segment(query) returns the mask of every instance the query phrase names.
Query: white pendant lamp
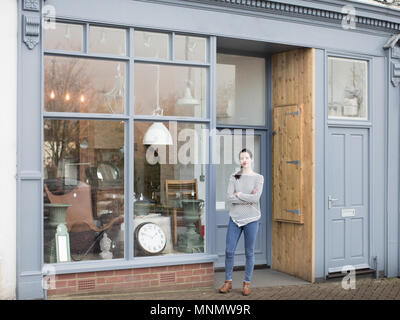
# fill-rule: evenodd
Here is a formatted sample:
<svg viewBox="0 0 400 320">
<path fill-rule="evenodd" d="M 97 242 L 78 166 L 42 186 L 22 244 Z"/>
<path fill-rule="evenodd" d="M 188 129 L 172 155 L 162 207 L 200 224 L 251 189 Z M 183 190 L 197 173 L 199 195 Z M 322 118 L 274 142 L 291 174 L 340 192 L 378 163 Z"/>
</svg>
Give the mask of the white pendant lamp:
<svg viewBox="0 0 400 320">
<path fill-rule="evenodd" d="M 185 91 L 184 97 L 179 99 L 177 102 L 178 107 L 179 106 L 192 107 L 200 104 L 200 102 L 196 99 L 193 98 L 191 93 L 190 86 L 191 81 L 189 80 L 188 79 L 187 84 Z"/>
<path fill-rule="evenodd" d="M 154 122 L 148 129 L 145 134 L 143 140 L 143 144 L 148 145 L 171 145 L 173 144 L 171 135 L 169 131 L 162 122 Z"/>
<path fill-rule="evenodd" d="M 172 137 L 169 131 L 162 122 L 154 122 L 147 130 L 144 136 L 143 141 L 143 145 L 172 145 L 173 143 Z M 153 115 L 163 115 L 163 111 L 159 104 L 159 93 L 160 71 L 160 67 L 161 66 L 157 65 L 157 108 L 153 111 Z"/>
<path fill-rule="evenodd" d="M 188 70 L 188 76 L 186 82 L 186 86 L 185 90 L 184 97 L 179 99 L 176 104 L 178 106 L 193 107 L 200 104 L 200 102 L 192 97 L 191 89 L 190 89 L 192 84 L 191 77 L 191 67 L 189 67 Z M 189 38 L 187 35 L 185 38 L 185 56 L 186 62 L 188 59 L 188 55 L 189 51 L 193 51 L 196 45 L 196 43 L 195 42 L 193 47 L 189 47 Z"/>
</svg>

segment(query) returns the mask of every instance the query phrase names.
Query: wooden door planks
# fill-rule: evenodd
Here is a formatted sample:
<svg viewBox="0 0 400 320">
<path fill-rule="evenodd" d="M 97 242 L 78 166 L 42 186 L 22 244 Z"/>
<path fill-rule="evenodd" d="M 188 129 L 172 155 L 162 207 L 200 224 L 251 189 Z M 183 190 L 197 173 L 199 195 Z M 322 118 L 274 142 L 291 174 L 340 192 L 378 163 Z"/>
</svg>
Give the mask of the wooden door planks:
<svg viewBox="0 0 400 320">
<path fill-rule="evenodd" d="M 299 183 L 301 197 L 300 204 L 302 220 L 289 222 L 272 220 L 272 268 L 297 276 L 314 283 L 315 247 L 314 240 L 315 232 L 315 133 L 314 76 L 315 72 L 314 65 L 314 49 L 303 48 L 285 52 L 279 53 L 272 56 L 272 96 L 273 118 L 274 124 L 281 117 L 274 108 L 286 107 L 295 105 L 301 108 L 301 177 L 300 182 L 292 175 L 288 175 L 287 181 L 277 181 L 279 175 L 277 170 L 283 170 L 278 152 L 284 154 L 291 151 L 282 148 L 293 146 L 294 141 L 286 144 L 280 139 L 275 140 L 276 134 L 273 139 L 273 217 L 277 217 L 277 212 L 282 210 L 282 199 L 289 202 L 290 192 L 285 188 L 293 188 L 294 184 Z M 287 129 L 289 135 L 296 137 L 295 129 L 292 127 Z M 275 131 L 286 130 L 278 126 Z"/>
</svg>

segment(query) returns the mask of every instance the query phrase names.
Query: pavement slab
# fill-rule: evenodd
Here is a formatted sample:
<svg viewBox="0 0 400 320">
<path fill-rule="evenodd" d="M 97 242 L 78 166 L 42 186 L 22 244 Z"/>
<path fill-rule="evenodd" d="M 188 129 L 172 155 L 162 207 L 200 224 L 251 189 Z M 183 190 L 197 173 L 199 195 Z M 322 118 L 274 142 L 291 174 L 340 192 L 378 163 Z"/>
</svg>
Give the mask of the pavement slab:
<svg viewBox="0 0 400 320">
<path fill-rule="evenodd" d="M 216 288 L 207 288 L 199 290 L 194 289 L 182 291 L 156 292 L 133 292 L 106 294 L 88 294 L 76 296 L 60 297 L 56 299 L 81 300 L 216 300 L 220 301 L 233 300 L 339 300 L 365 299 L 382 300 L 400 300 L 400 278 L 363 278 L 356 281 L 356 289 L 344 289 L 341 285 L 341 281 L 332 282 L 328 281 L 321 283 L 262 287 L 257 287 L 253 288 L 250 296 L 242 296 L 240 288 L 234 287 L 231 292 L 224 294 L 220 294 Z"/>
</svg>

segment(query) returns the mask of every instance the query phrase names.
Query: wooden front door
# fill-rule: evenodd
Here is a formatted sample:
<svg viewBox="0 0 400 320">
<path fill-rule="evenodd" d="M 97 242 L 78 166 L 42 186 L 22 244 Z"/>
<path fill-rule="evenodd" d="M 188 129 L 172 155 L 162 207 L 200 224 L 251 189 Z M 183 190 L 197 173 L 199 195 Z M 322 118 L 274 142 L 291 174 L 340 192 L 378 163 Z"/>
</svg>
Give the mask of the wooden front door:
<svg viewBox="0 0 400 320">
<path fill-rule="evenodd" d="M 272 76 L 273 152 L 273 187 L 272 204 L 273 208 L 272 221 L 272 268 L 301 278 L 314 283 L 314 234 L 315 222 L 314 191 L 315 179 L 315 118 L 314 95 L 314 49 L 303 48 L 276 54 L 272 56 Z"/>
</svg>

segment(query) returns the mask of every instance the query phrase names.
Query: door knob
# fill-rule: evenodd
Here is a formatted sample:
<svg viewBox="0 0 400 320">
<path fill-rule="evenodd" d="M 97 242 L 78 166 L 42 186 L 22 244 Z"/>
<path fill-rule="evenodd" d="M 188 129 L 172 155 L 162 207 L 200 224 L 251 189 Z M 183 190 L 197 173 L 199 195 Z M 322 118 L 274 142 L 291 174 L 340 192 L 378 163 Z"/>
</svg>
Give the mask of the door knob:
<svg viewBox="0 0 400 320">
<path fill-rule="evenodd" d="M 332 201 L 336 201 L 340 199 L 332 198 L 332 197 L 330 194 L 328 197 L 328 209 L 331 209 L 332 205 Z"/>
</svg>

